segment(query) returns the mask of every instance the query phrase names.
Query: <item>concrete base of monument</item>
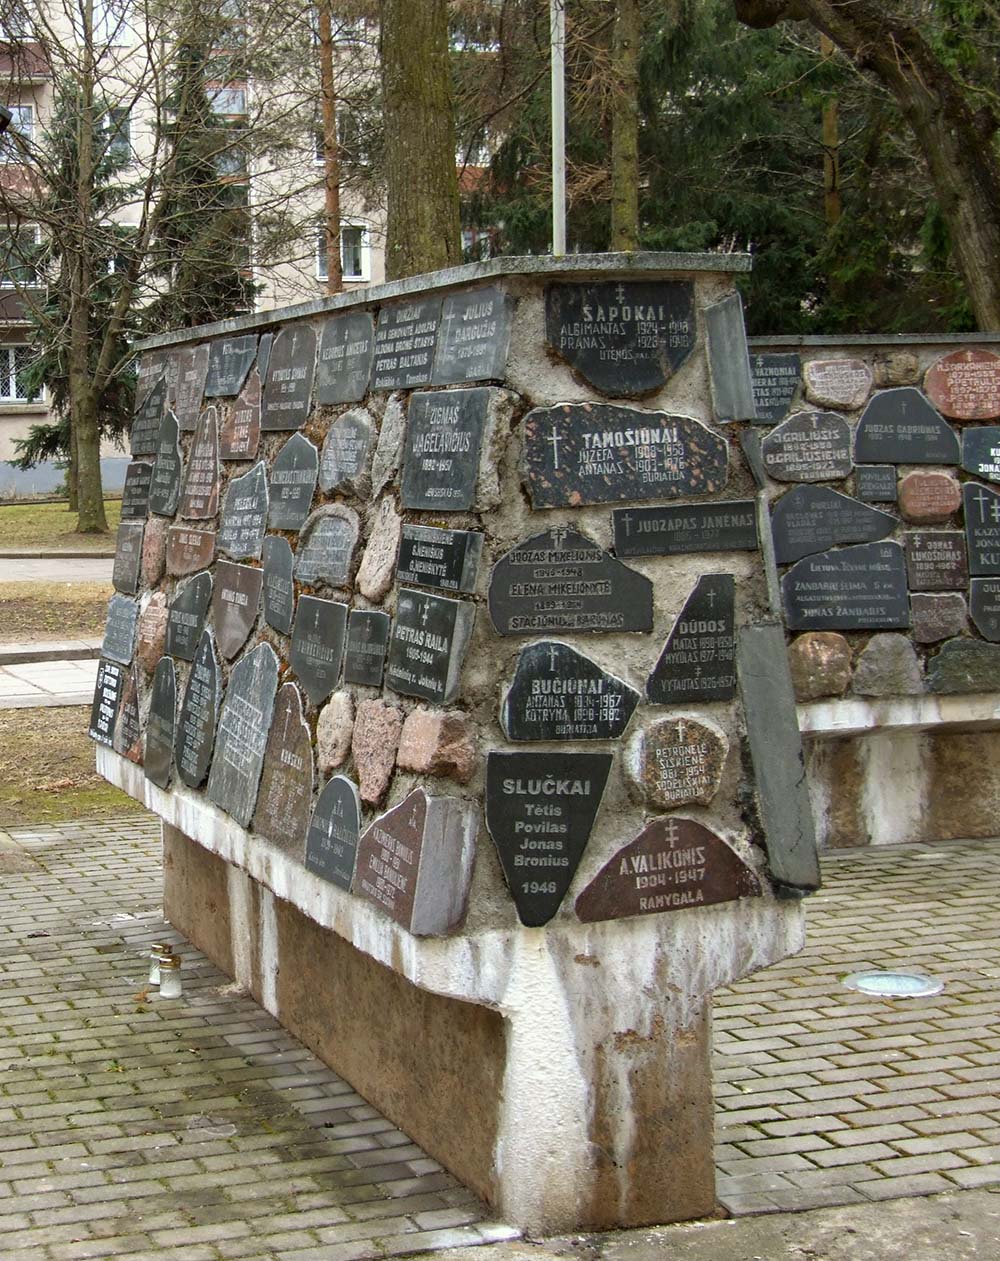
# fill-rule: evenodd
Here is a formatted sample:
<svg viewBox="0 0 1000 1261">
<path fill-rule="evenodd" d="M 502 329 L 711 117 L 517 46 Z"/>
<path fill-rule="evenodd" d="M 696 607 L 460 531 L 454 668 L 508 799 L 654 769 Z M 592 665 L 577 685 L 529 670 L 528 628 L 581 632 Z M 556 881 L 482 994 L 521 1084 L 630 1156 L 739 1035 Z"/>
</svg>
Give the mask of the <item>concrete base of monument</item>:
<svg viewBox="0 0 1000 1261">
<path fill-rule="evenodd" d="M 97 748 L 98 771 L 163 818 L 166 917 L 225 970 L 250 988 L 257 1000 L 417 1142 L 492 1205 L 503 1220 L 535 1234 L 644 1225 L 705 1216 L 715 1206 L 709 1008 L 711 991 L 799 950 L 804 939 L 801 903 L 763 898 L 595 925 L 557 919 L 546 927 L 416 939 L 376 908 L 310 873 L 196 794 L 175 786 L 167 794 L 146 780 L 141 769 L 104 747 Z"/>
</svg>

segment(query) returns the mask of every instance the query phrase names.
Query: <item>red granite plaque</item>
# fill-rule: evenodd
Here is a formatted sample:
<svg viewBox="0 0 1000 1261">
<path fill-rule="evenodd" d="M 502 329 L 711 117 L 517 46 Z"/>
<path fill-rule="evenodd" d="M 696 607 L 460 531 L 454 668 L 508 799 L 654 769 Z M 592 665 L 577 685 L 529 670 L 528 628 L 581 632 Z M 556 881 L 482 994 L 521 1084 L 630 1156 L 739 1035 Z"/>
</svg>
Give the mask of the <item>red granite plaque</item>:
<svg viewBox="0 0 1000 1261">
<path fill-rule="evenodd" d="M 978 349 L 963 349 L 946 355 L 936 361 L 927 372 L 925 379 L 925 391 L 939 411 L 951 418 L 971 420 L 992 419 L 1000 417 L 1000 355 L 990 351 Z"/>
<path fill-rule="evenodd" d="M 213 562 L 215 555 L 216 536 L 215 531 L 191 528 L 184 526 L 174 526 L 168 530 L 166 550 L 166 563 L 167 573 L 173 576 L 184 576 L 206 568 Z"/>
</svg>

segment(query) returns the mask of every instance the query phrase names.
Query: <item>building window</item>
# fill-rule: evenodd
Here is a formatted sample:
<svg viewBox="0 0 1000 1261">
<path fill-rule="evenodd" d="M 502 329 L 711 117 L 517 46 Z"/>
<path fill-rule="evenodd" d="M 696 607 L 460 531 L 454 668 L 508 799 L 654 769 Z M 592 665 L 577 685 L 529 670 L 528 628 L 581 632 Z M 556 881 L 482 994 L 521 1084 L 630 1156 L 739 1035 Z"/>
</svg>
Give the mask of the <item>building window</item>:
<svg viewBox="0 0 1000 1261">
<path fill-rule="evenodd" d="M 246 115 L 247 106 L 246 101 L 246 90 L 244 86 L 227 86 L 209 89 L 207 93 L 212 111 L 216 115 L 224 117 L 242 117 Z"/>
<path fill-rule="evenodd" d="M 106 132 L 107 154 L 120 164 L 127 164 L 132 158 L 129 109 L 122 107 L 117 107 L 108 110 L 104 120 Z"/>
<path fill-rule="evenodd" d="M 29 146 L 33 138 L 34 116 L 34 106 L 16 104 L 7 106 L 12 116 L 6 135 L 0 136 L 0 162 L 13 163 L 21 160 L 20 145 L 13 140 L 11 133 L 16 132 Z"/>
<path fill-rule="evenodd" d="M 487 261 L 492 255 L 492 236 L 490 230 L 463 229 L 462 236 L 463 262 Z"/>
<path fill-rule="evenodd" d="M 9 42 L 15 42 L 28 38 L 30 31 L 30 22 L 26 7 L 17 0 L 8 0 L 0 17 L 0 38 Z"/>
<path fill-rule="evenodd" d="M 38 396 L 29 394 L 23 382 L 23 374 L 33 360 L 32 348 L 27 345 L 0 345 L 0 403 L 25 402 L 35 401 Z"/>
<path fill-rule="evenodd" d="M 37 286 L 39 282 L 39 270 L 40 234 L 37 224 L 16 229 L 0 228 L 0 287 L 9 288 Z"/>
<path fill-rule="evenodd" d="M 340 232 L 342 273 L 344 281 L 363 281 L 369 279 L 369 245 L 367 228 L 361 225 L 343 225 Z M 318 279 L 324 281 L 328 279 L 328 272 L 325 229 L 321 226 L 318 231 L 316 257 Z"/>
</svg>

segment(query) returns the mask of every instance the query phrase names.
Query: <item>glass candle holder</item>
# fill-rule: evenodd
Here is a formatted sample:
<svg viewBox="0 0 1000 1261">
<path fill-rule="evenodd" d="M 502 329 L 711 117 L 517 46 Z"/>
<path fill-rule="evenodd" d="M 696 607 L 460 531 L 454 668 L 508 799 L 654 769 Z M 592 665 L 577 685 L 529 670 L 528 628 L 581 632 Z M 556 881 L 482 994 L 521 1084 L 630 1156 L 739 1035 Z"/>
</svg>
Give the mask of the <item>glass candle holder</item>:
<svg viewBox="0 0 1000 1261">
<path fill-rule="evenodd" d="M 150 950 L 148 980 L 149 985 L 160 985 L 160 959 L 164 956 L 171 956 L 173 952 L 171 947 L 168 943 L 158 942 L 152 944 Z"/>
<path fill-rule="evenodd" d="M 160 973 L 160 997 L 167 998 L 178 998 L 182 995 L 181 961 L 179 957 L 172 955 L 162 955 L 159 961 Z"/>
</svg>

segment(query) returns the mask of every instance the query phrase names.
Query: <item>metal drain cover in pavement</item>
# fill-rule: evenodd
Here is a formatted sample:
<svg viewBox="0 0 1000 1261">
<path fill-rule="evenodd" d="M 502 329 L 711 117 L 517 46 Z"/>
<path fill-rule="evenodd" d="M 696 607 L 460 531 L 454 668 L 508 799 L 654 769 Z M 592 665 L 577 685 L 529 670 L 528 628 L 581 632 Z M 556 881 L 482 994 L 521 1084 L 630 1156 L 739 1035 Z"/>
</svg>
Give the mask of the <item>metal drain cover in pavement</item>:
<svg viewBox="0 0 1000 1261">
<path fill-rule="evenodd" d="M 931 977 L 915 973 L 883 971 L 866 971 L 851 974 L 845 977 L 843 982 L 846 987 L 866 994 L 895 998 L 932 996 L 941 993 L 944 989 L 944 983 Z"/>
</svg>

